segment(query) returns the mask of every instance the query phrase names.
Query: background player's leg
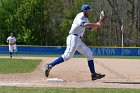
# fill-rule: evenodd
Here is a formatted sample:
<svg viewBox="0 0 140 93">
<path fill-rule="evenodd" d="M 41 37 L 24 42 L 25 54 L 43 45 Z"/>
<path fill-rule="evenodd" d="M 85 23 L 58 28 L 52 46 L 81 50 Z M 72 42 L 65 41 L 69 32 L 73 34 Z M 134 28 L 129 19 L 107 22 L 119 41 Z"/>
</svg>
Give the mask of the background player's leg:
<svg viewBox="0 0 140 93">
<path fill-rule="evenodd" d="M 13 52 L 13 46 L 11 45 L 9 45 L 9 50 L 10 58 L 12 58 Z"/>
<path fill-rule="evenodd" d="M 14 52 L 17 52 L 17 45 L 15 43 L 14 48 Z"/>
<path fill-rule="evenodd" d="M 10 52 L 9 51 L 10 55 L 10 58 L 12 58 L 12 54 L 14 53 Z"/>
</svg>

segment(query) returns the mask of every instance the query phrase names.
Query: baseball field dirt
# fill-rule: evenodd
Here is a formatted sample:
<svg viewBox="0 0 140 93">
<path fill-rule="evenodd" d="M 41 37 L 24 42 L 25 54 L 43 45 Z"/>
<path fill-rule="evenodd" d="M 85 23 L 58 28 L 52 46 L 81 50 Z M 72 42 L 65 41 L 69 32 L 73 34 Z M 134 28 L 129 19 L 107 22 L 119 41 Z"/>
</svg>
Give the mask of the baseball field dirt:
<svg viewBox="0 0 140 93">
<path fill-rule="evenodd" d="M 138 59 L 120 59 L 100 58 L 96 58 L 94 59 L 95 63 L 96 72 L 102 73 L 106 75 L 105 77 L 99 80 L 91 81 L 90 73 L 88 67 L 87 61 L 86 58 L 73 58 L 68 61 L 65 62 L 56 66 L 52 69 L 48 78 L 45 77 L 44 72 L 44 66 L 46 62 L 48 63 L 54 60 L 56 58 L 54 57 L 18 57 L 18 56 L 14 58 L 23 59 L 42 59 L 42 61 L 40 65 L 31 73 L 27 73 L 7 74 L 0 74 L 0 86 L 11 86 L 30 87 L 58 87 L 77 88 L 138 88 L 139 90 L 140 86 L 140 60 Z M 63 81 L 49 81 L 48 83 L 47 79 L 51 79 L 52 78 L 57 78 L 65 80 Z M 7 58 L 9 57 L 1 56 L 0 58 Z"/>
</svg>

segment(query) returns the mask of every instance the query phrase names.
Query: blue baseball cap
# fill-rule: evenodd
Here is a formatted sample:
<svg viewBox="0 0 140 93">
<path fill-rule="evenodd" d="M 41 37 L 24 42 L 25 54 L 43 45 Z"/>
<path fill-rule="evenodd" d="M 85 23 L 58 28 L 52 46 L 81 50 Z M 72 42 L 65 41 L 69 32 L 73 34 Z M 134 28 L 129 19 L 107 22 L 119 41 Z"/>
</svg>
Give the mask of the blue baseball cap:
<svg viewBox="0 0 140 93">
<path fill-rule="evenodd" d="M 13 33 L 9 33 L 12 35 L 13 35 Z"/>
<path fill-rule="evenodd" d="M 84 4 L 83 6 L 82 4 L 81 10 L 93 11 L 92 10 L 94 9 L 90 8 L 90 6 L 86 4 Z"/>
</svg>

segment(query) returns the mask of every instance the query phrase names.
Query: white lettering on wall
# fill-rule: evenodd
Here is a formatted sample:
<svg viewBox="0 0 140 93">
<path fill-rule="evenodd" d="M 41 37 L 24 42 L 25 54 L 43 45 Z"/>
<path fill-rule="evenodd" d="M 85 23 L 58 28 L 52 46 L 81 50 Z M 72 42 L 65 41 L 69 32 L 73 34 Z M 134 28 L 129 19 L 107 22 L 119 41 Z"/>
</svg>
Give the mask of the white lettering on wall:
<svg viewBox="0 0 140 93">
<path fill-rule="evenodd" d="M 111 48 L 100 48 L 94 49 L 92 48 L 93 53 L 97 55 L 115 55 L 115 49 Z"/>
</svg>

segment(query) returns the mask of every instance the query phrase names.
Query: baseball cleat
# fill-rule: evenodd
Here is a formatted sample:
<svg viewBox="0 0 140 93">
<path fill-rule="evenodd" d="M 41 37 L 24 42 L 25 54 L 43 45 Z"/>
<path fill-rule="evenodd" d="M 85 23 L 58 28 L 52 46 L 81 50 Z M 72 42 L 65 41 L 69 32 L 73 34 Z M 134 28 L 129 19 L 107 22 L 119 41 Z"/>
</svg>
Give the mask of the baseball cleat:
<svg viewBox="0 0 140 93">
<path fill-rule="evenodd" d="M 47 64 L 45 66 L 45 76 L 48 77 L 49 75 L 49 73 L 52 68 L 52 66 Z"/>
<path fill-rule="evenodd" d="M 91 75 L 91 79 L 94 80 L 100 79 L 106 76 L 104 75 L 106 74 L 96 73 Z"/>
</svg>

